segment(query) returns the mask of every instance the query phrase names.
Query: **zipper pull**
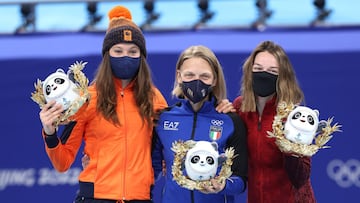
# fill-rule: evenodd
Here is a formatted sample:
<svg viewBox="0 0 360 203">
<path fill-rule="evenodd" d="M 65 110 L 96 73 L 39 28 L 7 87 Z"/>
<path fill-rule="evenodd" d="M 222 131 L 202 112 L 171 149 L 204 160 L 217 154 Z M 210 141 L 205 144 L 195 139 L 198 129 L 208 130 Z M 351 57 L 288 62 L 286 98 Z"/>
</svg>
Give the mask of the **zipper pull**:
<svg viewBox="0 0 360 203">
<path fill-rule="evenodd" d="M 261 117 L 259 117 L 258 122 L 258 126 L 257 126 L 259 131 L 260 131 L 262 126 L 261 125 Z"/>
</svg>

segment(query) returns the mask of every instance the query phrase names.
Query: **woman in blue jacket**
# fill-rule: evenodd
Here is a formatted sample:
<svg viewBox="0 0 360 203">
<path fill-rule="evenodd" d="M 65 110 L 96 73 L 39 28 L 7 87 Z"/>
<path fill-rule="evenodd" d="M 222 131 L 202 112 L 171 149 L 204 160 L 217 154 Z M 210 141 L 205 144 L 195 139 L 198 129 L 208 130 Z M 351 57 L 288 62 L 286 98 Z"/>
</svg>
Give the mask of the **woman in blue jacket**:
<svg viewBox="0 0 360 203">
<path fill-rule="evenodd" d="M 201 46 L 192 46 L 183 51 L 180 56 L 177 63 L 176 68 L 174 88 L 171 94 L 181 100 L 175 105 L 164 109 L 160 114 L 154 131 L 153 152 L 153 165 L 156 178 L 161 172 L 165 177 L 165 181 L 161 196 L 162 202 L 167 203 L 171 202 L 194 203 L 204 202 L 209 203 L 234 202 L 234 196 L 242 193 L 246 190 L 247 178 L 247 159 L 246 130 L 243 122 L 238 115 L 232 112 L 228 113 L 219 113 L 216 109 L 218 102 L 226 98 L 226 86 L 222 68 L 216 56 L 208 47 Z M 220 154 L 224 153 L 226 149 L 233 148 L 236 155 L 231 166 L 232 174 L 226 181 L 219 182 L 213 178 L 208 182 L 212 183 L 200 189 L 191 190 L 181 186 L 173 179 L 172 170 L 174 159 L 174 153 L 172 150 L 173 143 L 180 140 L 186 141 L 188 140 L 216 142 Z M 214 136 L 214 131 L 217 136 Z"/>
</svg>

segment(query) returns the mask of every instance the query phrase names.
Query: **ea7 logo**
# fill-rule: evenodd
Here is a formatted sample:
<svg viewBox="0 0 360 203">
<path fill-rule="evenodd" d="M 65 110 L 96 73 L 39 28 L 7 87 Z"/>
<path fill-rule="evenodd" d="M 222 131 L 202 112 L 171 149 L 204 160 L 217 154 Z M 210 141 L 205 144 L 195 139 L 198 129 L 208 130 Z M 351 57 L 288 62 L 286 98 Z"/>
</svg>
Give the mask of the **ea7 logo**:
<svg viewBox="0 0 360 203">
<path fill-rule="evenodd" d="M 178 130 L 178 127 L 180 122 L 174 121 L 165 121 L 164 120 L 163 125 L 164 130 Z"/>
</svg>

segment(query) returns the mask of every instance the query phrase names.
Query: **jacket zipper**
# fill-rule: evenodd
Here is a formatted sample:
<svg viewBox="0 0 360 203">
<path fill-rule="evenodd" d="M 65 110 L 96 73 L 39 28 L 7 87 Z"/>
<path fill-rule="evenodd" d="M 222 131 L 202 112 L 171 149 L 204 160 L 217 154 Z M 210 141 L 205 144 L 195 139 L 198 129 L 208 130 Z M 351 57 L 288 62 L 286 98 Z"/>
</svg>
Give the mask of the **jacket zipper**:
<svg viewBox="0 0 360 203">
<path fill-rule="evenodd" d="M 261 120 L 261 116 L 259 116 L 258 121 L 257 127 L 258 131 L 261 131 L 262 125 Z"/>
<path fill-rule="evenodd" d="M 197 112 L 195 112 L 194 115 L 193 119 L 193 123 L 191 135 L 191 140 L 194 140 L 195 132 L 196 125 L 197 121 Z M 194 192 L 192 189 L 191 194 L 191 202 L 194 203 L 195 201 L 194 196 Z"/>
<path fill-rule="evenodd" d="M 125 175 L 126 171 L 126 164 L 127 160 L 126 162 L 127 156 L 127 134 L 126 136 L 127 130 L 125 121 L 127 120 L 123 119 L 123 121 L 121 120 L 120 122 L 125 122 L 123 123 L 125 128 L 125 133 L 124 142 L 125 140 L 124 146 L 125 150 L 124 151 L 125 153 L 123 167 L 124 165 L 124 171 L 123 169 L 124 173 L 122 178 L 123 180 L 123 195 L 124 195 L 122 199 L 125 200 L 126 195 L 125 192 L 125 188 L 126 188 L 125 184 L 126 180 L 125 182 L 126 174 Z M 122 89 L 120 92 L 120 95 L 122 99 L 123 105 L 122 104 L 123 108 L 122 111 L 124 114 L 125 110 L 124 93 L 124 92 Z M 125 119 L 125 114 L 124 117 Z"/>
<path fill-rule="evenodd" d="M 192 131 L 191 136 L 191 140 L 193 140 L 195 135 L 195 131 L 197 120 L 197 112 L 194 113 L 193 122 Z"/>
</svg>

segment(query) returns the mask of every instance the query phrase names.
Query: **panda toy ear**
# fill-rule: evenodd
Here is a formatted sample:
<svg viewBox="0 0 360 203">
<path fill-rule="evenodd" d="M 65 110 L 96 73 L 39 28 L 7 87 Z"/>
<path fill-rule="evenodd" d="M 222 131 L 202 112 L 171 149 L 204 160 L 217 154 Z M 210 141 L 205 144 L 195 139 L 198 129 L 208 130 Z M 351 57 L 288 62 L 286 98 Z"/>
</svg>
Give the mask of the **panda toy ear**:
<svg viewBox="0 0 360 203">
<path fill-rule="evenodd" d="M 317 115 L 319 118 L 319 111 L 317 109 L 313 109 L 313 110 Z"/>
<path fill-rule="evenodd" d="M 227 158 L 224 153 L 222 154 L 220 154 L 218 158 L 218 166 L 221 166 L 227 159 Z"/>
<path fill-rule="evenodd" d="M 181 171 L 185 170 L 185 158 L 183 158 L 181 164 L 181 169 L 180 167 Z"/>
<path fill-rule="evenodd" d="M 211 142 L 211 144 L 216 152 L 217 150 L 218 152 L 218 144 L 215 142 Z"/>
<path fill-rule="evenodd" d="M 322 130 L 322 129 L 326 127 L 327 123 L 325 120 L 320 120 L 322 121 L 319 121 L 318 127 L 316 131 L 316 133 L 320 133 Z"/>
<path fill-rule="evenodd" d="M 292 109 L 291 110 L 288 115 L 298 107 L 300 106 L 298 105 L 294 105 Z M 286 126 L 284 126 L 287 121 L 287 119 L 283 119 L 281 122 L 284 127 Z"/>
<path fill-rule="evenodd" d="M 71 81 L 76 84 L 77 81 L 75 80 L 74 73 L 72 70 L 68 70 L 67 75 L 70 81 Z"/>
</svg>

